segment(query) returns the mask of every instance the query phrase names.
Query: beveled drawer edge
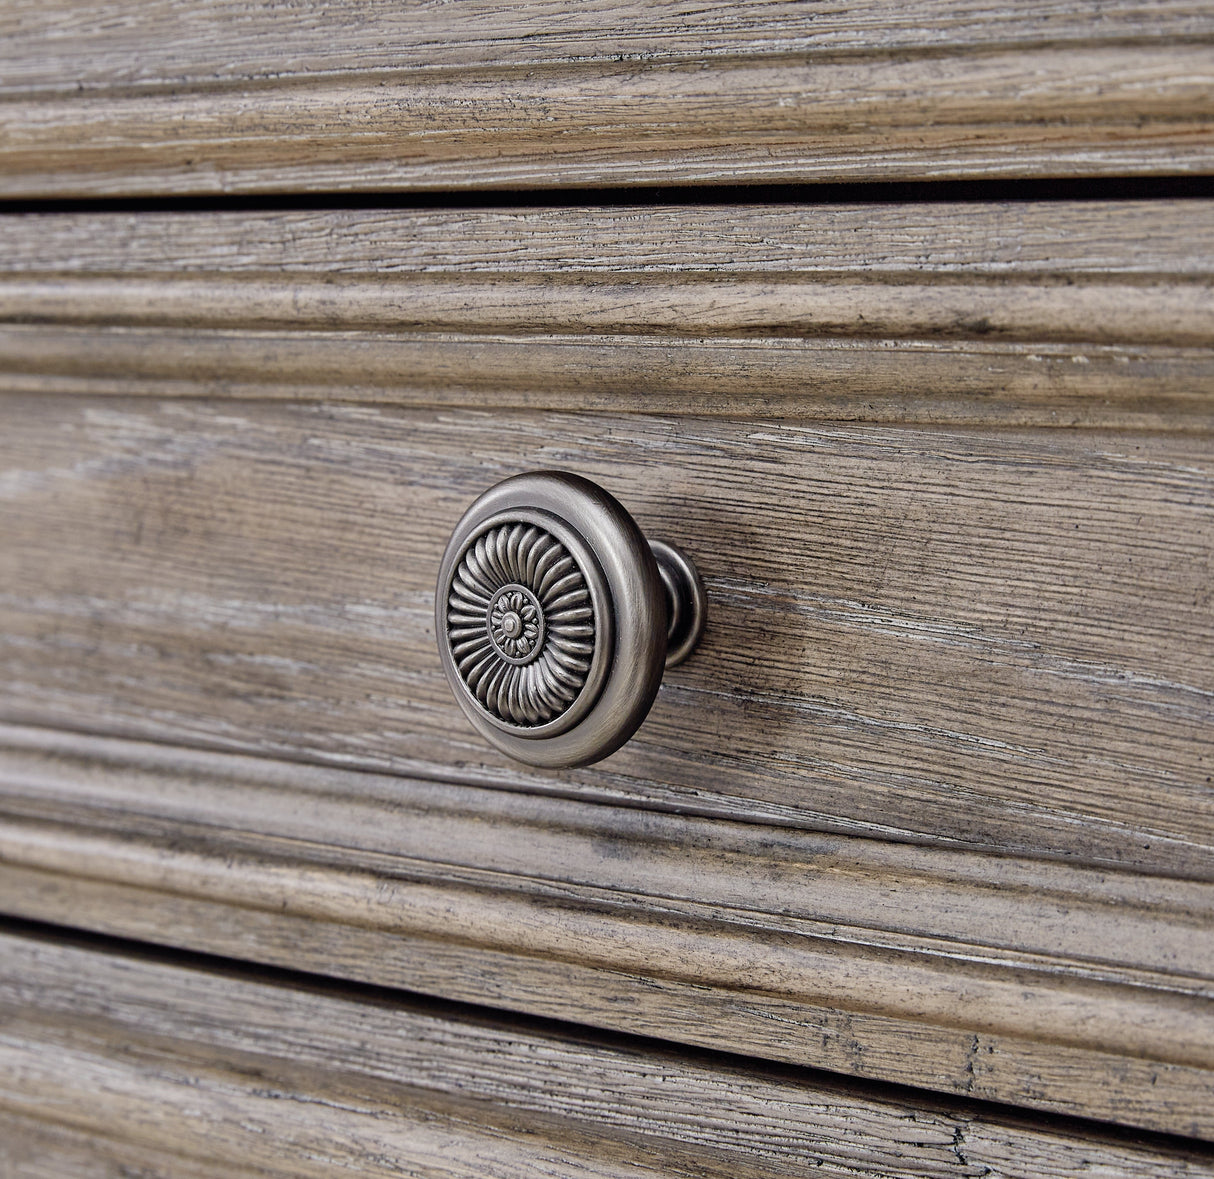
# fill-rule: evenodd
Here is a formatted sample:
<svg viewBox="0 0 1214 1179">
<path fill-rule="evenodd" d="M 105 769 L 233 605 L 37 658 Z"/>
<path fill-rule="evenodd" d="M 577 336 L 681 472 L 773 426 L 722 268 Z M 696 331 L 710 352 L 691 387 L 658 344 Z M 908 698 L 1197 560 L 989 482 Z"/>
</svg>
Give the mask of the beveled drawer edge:
<svg viewBox="0 0 1214 1179">
<path fill-rule="evenodd" d="M 13 915 L 514 1009 L 836 1071 L 1197 1136 L 1214 1137 L 1214 1027 L 1208 942 L 1214 885 L 729 822 L 27 729 L 6 729 L 0 760 L 0 898 Z"/>
</svg>

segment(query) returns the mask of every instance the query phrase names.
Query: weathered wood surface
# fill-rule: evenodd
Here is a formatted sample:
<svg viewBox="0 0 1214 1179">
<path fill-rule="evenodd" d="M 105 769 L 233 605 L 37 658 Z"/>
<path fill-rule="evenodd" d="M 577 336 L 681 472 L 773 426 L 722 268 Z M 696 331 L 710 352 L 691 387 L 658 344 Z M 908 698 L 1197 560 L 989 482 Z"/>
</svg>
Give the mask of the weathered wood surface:
<svg viewBox="0 0 1214 1179">
<path fill-rule="evenodd" d="M 1214 452 L 1211 441 L 1209 202 L 905 207 L 364 212 L 0 217 L 0 717 L 10 722 L 0 754 L 0 906 L 5 912 L 847 1072 L 1194 1135 L 1214 1136 L 1209 887 L 1214 875 L 1209 739 L 1214 719 Z M 598 768 L 554 775 L 506 764 L 466 730 L 433 655 L 431 594 L 440 551 L 463 506 L 506 473 L 555 465 L 584 472 L 617 492 L 651 534 L 679 541 L 705 572 L 713 611 L 704 647 L 668 681 L 637 740 Z M 105 1125 L 151 1125 L 132 1067 Z M 54 727 L 278 758 L 147 747 L 52 731 Z M 188 1056 L 175 1063 L 175 1088 L 213 1077 Z M 109 1075 L 85 1047 L 82 1076 Z M 1135 431 L 1043 429 L 1076 422 Z"/>
<path fill-rule="evenodd" d="M 230 1179 L 286 1179 L 296 1171 L 278 1172 L 246 1166 L 234 1159 L 218 1162 L 186 1157 L 169 1146 L 154 1148 L 112 1135 L 122 1132 L 108 1128 L 89 1131 L 10 1113 L 0 1108 L 0 1171 L 9 1179 Z M 176 1093 L 171 1084 L 165 1087 L 167 1096 Z"/>
<path fill-rule="evenodd" d="M 24 215 L 0 217 L 0 390 L 342 400 L 486 407 L 598 409 L 853 420 L 1126 426 L 1175 430 L 1214 427 L 1214 204 L 1203 201 L 848 206 L 632 207 L 581 210 L 240 212 L 207 214 Z"/>
<path fill-rule="evenodd" d="M 1030 1122 L 1005 1112 L 886 1090 L 875 1095 L 810 1073 L 741 1067 L 736 1061 L 430 1007 L 390 995 L 268 978 L 8 934 L 0 936 L 0 1130 L 33 1128 L 52 1150 L 33 1158 L 24 1134 L 0 1134 L 0 1158 L 15 1176 L 129 1174 L 122 1166 L 138 1165 L 140 1175 L 357 1175 L 562 1176 L 873 1176 L 912 1177 L 1103 1174 L 1184 1177 L 1214 1174 L 1209 1151 L 1163 1138 L 1133 1140 L 1075 1122 Z M 69 1169 L 92 1155 L 94 1170 Z"/>
<path fill-rule="evenodd" d="M 9 914 L 459 999 L 952 1093 L 1214 1138 L 1214 886 L 1205 884 L 646 812 L 642 810 L 9 728 L 0 755 L 0 896 Z"/>
<path fill-rule="evenodd" d="M 497 278 L 523 276 L 551 283 L 558 275 L 586 282 L 624 275 L 628 281 L 720 278 L 731 285 L 756 275 L 774 282 L 796 277 L 921 284 L 940 282 L 1052 281 L 1072 287 L 1077 301 L 1093 296 L 1085 286 L 1102 277 L 1108 282 L 1141 284 L 1168 278 L 1209 284 L 1214 264 L 1214 202 L 1200 199 L 886 202 L 878 199 L 868 203 L 619 204 L 504 208 L 318 208 L 313 210 L 217 207 L 207 212 L 172 210 L 12 213 L 0 216 L 3 274 L 133 275 L 346 278 Z M 622 306 L 619 321 L 638 331 L 669 326 L 673 312 L 629 312 Z M 528 323 L 529 307 L 501 306 L 497 323 Z M 729 327 L 731 305 L 724 301 L 709 323 Z M 536 331 L 553 322 L 537 308 L 531 311 Z M 396 311 L 386 317 L 396 327 L 416 324 Z M 1004 335 L 1013 329 L 996 321 L 982 331 Z M 863 326 L 841 316 L 845 331 L 858 332 Z M 712 288 L 723 301 L 728 289 L 720 283 Z M 953 326 L 962 331 L 971 320 L 960 316 Z M 1130 320 L 1120 315 L 1115 321 L 1122 331 Z"/>
<path fill-rule="evenodd" d="M 374 406 L 15 397 L 2 400 L 0 541 L 0 719 L 457 780 L 918 841 L 928 840 L 1210 879 L 1214 825 L 1209 739 L 1214 711 L 1214 451 L 1207 436 L 1045 430 L 1002 432 L 782 423 L 778 421 L 427 410 Z M 476 738 L 457 710 L 433 649 L 432 584 L 445 541 L 462 511 L 485 487 L 516 471 L 567 467 L 602 482 L 634 512 L 648 535 L 673 539 L 693 555 L 709 587 L 709 629 L 695 658 L 668 674 L 650 718 L 627 747 L 595 768 L 550 773 L 511 765 Z"/>
<path fill-rule="evenodd" d="M 498 188 L 980 176 L 1112 175 L 1201 172 L 1213 169 L 1214 21 L 1207 6 L 1191 3 L 945 4 L 932 0 L 894 7 L 871 0 L 834 9 L 787 3 L 508 5 L 484 2 L 401 6 L 377 0 L 335 7 L 312 0 L 286 10 L 238 1 L 118 0 L 98 5 L 14 0 L 0 16 L 0 189 L 11 195 L 382 189 Z"/>
<path fill-rule="evenodd" d="M 1214 20 L 1206 6 L 1187 0 L 1027 0 L 1016 5 L 922 0 L 893 9 L 877 0 L 857 0 L 845 7 L 809 6 L 781 0 L 703 0 L 693 8 L 685 3 L 620 4 L 619 0 L 589 0 L 575 7 L 553 0 L 506 6 L 489 0 L 462 0 L 456 9 L 443 2 L 402 6 L 387 0 L 346 0 L 337 11 L 306 0 L 286 12 L 243 0 L 208 0 L 188 6 L 179 0 L 111 0 L 87 6 L 71 0 L 6 0 L 0 23 L 4 36 L 0 92 L 10 96 L 32 89 L 71 93 L 83 88 L 155 86 L 310 77 L 344 71 L 443 70 L 450 66 L 531 67 L 592 59 L 661 57 L 689 62 L 737 58 L 760 50 L 780 54 L 946 51 L 953 47 L 988 48 L 1105 43 L 1121 39 L 1151 46 L 1177 38 L 1200 41 L 1214 35 Z M 140 37 L 138 58 L 128 53 L 135 36 Z"/>
</svg>

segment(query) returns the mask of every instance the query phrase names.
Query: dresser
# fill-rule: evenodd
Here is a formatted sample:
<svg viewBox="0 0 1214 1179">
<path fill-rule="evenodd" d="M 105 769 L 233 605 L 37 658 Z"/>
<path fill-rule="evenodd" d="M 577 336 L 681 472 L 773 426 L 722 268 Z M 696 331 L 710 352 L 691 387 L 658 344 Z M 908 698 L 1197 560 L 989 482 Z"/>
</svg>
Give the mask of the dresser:
<svg viewBox="0 0 1214 1179">
<path fill-rule="evenodd" d="M 0 1174 L 16 1176 L 930 1176 L 1214 1176 L 1214 24 L 1210 7 L 1188 3 L 860 4 L 382 3 L 3 2 L 0 19 Z M 594 512 L 552 544 L 586 575 L 585 597 L 562 607 L 519 572 L 489 584 L 474 626 L 460 611 L 460 563 L 505 520 L 514 557 L 582 494 L 617 507 L 641 560 L 620 588 Z M 562 704 L 513 703 L 461 660 L 466 636 L 523 672 L 594 613 L 594 639 Z M 671 588 L 660 542 L 675 546 L 701 595 L 679 659 L 662 670 Z M 549 501 L 468 517 L 533 472 L 567 472 Z M 629 715 L 589 754 L 600 690 Z"/>
</svg>

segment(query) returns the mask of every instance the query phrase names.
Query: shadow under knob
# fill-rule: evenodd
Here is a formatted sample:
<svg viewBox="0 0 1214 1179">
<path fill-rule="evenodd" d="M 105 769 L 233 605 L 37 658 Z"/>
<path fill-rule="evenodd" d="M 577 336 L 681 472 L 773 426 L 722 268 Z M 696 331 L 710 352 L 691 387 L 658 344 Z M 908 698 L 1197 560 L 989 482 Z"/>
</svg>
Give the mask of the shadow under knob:
<svg viewBox="0 0 1214 1179">
<path fill-rule="evenodd" d="M 498 748 L 521 762 L 544 767 L 583 766 L 607 756 L 629 739 L 647 715 L 661 682 L 663 668 L 685 660 L 702 634 L 705 617 L 704 589 L 692 562 L 674 546 L 647 542 L 630 515 L 608 492 L 586 479 L 566 472 L 535 472 L 506 479 L 479 497 L 457 524 L 441 563 L 436 594 L 436 630 L 441 659 L 457 701 L 476 729 Z"/>
</svg>

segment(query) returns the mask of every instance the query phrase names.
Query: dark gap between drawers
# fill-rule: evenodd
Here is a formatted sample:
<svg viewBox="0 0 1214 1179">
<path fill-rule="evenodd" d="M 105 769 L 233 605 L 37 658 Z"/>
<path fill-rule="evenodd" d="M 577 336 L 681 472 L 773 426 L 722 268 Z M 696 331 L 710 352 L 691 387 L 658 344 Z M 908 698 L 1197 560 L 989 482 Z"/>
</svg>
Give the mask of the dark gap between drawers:
<svg viewBox="0 0 1214 1179">
<path fill-rule="evenodd" d="M 697 185 L 458 191 L 247 194 L 219 196 L 119 197 L 27 199 L 0 200 L 0 216 L 28 213 L 108 213 L 355 209 L 488 209 L 682 205 L 686 206 L 872 204 L 1210 199 L 1214 196 L 1214 176 L 1190 176 L 833 183 L 809 184 Z"/>
<path fill-rule="evenodd" d="M 1054 1134 L 1061 1139 L 1082 1139 L 1112 1147 L 1140 1147 L 1204 1160 L 1214 1158 L 1214 1145 L 1186 1137 L 988 1101 L 968 1100 L 886 1081 L 855 1080 L 845 1075 L 630 1033 L 612 1031 L 568 1021 L 439 998 L 418 993 L 93 932 L 0 914 L 0 936 L 23 938 L 50 946 L 63 946 L 142 963 L 178 968 L 217 978 L 282 988 L 284 994 L 300 992 L 428 1017 L 504 1033 L 578 1043 L 596 1051 L 637 1055 L 657 1063 L 747 1074 L 758 1081 L 804 1087 L 820 1099 L 914 1106 L 917 1112 Z"/>
</svg>

